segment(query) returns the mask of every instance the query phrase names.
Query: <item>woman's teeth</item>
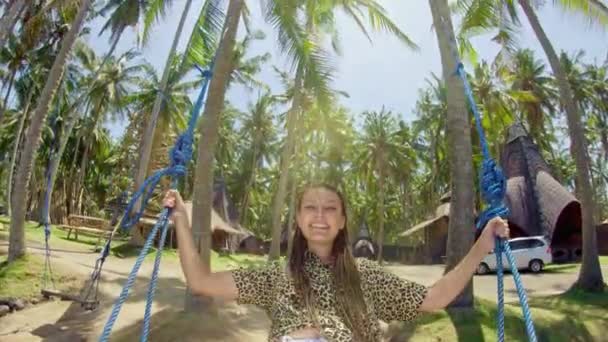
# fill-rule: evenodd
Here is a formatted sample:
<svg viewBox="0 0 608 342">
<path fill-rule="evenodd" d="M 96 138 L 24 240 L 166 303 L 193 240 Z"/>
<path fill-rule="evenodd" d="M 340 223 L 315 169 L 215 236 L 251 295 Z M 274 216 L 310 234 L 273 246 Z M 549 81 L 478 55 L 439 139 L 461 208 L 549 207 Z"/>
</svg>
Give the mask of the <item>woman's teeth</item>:
<svg viewBox="0 0 608 342">
<path fill-rule="evenodd" d="M 329 227 L 328 225 L 318 224 L 312 224 L 311 227 L 317 229 L 328 229 Z"/>
</svg>

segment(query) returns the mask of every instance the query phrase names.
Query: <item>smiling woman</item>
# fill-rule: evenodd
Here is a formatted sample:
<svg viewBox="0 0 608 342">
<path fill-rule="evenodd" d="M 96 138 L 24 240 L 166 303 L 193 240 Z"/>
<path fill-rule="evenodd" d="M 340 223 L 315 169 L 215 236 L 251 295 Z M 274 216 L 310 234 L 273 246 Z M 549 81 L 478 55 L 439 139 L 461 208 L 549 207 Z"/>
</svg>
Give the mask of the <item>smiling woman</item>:
<svg viewBox="0 0 608 342">
<path fill-rule="evenodd" d="M 500 218 L 490 221 L 472 249 L 459 265 L 447 274 L 430 288 L 402 279 L 384 269 L 376 263 L 362 258 L 354 259 L 349 245 L 345 197 L 334 187 L 324 184 L 305 186 L 298 197 L 293 248 L 287 265 L 275 262 L 259 267 L 213 273 L 202 265 L 195 249 L 184 203 L 176 190 L 170 190 L 165 197 L 164 206 L 171 208 L 178 238 L 180 260 L 188 285 L 195 294 L 234 300 L 241 304 L 254 304 L 264 309 L 270 317 L 272 322 L 269 341 L 379 341 L 383 338 L 378 321 L 408 321 L 413 319 L 421 312 L 434 311 L 445 307 L 461 292 L 474 273 L 480 260 L 493 248 L 495 236 L 508 237 L 508 226 Z"/>
</svg>

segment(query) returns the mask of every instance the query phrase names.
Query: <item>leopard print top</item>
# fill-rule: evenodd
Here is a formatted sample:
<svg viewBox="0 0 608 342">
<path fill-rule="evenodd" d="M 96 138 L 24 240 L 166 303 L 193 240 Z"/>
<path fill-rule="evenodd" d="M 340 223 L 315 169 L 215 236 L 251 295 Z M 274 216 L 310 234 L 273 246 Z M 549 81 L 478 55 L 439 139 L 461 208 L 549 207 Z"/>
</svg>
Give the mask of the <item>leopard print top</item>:
<svg viewBox="0 0 608 342">
<path fill-rule="evenodd" d="M 281 337 L 299 329 L 314 326 L 306 309 L 300 306 L 293 282 L 286 273 L 286 266 L 279 262 L 273 262 L 258 268 L 240 268 L 231 272 L 238 290 L 237 304 L 254 304 L 264 309 L 270 317 L 272 322 L 269 337 L 270 342 L 279 341 Z M 419 307 L 426 296 L 427 288 L 421 285 L 404 280 L 385 270 L 375 262 L 358 257 L 357 262 L 361 277 L 362 290 L 367 307 L 369 320 L 366 329 L 369 336 L 373 336 L 376 341 L 383 340 L 378 320 L 386 322 L 412 320 L 417 316 Z M 307 252 L 306 256 L 305 269 L 310 276 L 310 285 L 316 300 L 319 329 L 325 338 L 334 342 L 352 342 L 352 333 L 343 321 L 336 308 L 335 292 L 330 267 L 322 263 L 318 257 L 312 253 Z"/>
</svg>

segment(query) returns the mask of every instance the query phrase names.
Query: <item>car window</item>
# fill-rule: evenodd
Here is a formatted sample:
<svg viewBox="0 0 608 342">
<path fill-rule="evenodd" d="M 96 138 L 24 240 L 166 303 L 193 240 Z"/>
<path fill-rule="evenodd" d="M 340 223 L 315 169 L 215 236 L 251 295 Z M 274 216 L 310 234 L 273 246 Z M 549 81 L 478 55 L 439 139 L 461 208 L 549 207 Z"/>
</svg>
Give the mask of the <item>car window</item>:
<svg viewBox="0 0 608 342">
<path fill-rule="evenodd" d="M 535 239 L 529 240 L 530 242 L 530 248 L 535 248 L 544 246 L 544 244 L 541 240 Z"/>
<path fill-rule="evenodd" d="M 511 248 L 511 250 L 516 250 L 534 248 L 544 246 L 544 243 L 538 239 L 525 239 L 527 240 L 523 240 L 511 241 L 509 244 Z"/>
<path fill-rule="evenodd" d="M 526 248 L 526 240 L 519 240 L 517 241 L 512 241 L 509 243 L 511 250 L 517 250 Z"/>
</svg>

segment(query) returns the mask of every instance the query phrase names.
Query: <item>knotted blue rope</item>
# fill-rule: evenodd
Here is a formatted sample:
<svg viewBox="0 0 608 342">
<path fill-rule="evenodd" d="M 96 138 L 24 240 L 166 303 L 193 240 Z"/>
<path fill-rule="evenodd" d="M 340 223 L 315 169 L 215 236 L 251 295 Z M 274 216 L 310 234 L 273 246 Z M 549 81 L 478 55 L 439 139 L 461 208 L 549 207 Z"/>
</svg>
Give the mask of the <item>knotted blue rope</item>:
<svg viewBox="0 0 608 342">
<path fill-rule="evenodd" d="M 483 160 L 481 168 L 480 186 L 483 199 L 487 205 L 477 221 L 477 229 L 483 229 L 490 220 L 495 217 L 507 218 L 509 212 L 503 202 L 506 191 L 506 180 L 504 174 L 489 153 L 488 143 L 481 122 L 481 116 L 473 95 L 472 88 L 469 83 L 464 66 L 459 56 L 455 39 L 452 35 L 446 34 L 450 39 L 450 49 L 456 61 L 456 67 L 455 74 L 462 80 L 466 97 L 471 110 L 474 116 L 483 156 Z M 521 305 L 528 337 L 530 341 L 537 341 L 525 290 L 508 242 L 500 238 L 495 239 L 495 251 L 497 262 L 497 292 L 498 296 L 497 329 L 498 341 L 504 342 L 504 276 L 502 261 L 502 254 L 505 254 L 510 265 Z M 443 23 L 446 33 L 451 33 L 444 19 Z"/>
<path fill-rule="evenodd" d="M 169 176 L 173 178 L 171 187 L 176 188 L 177 184 L 177 177 L 186 175 L 186 165 L 192 159 L 194 132 L 197 121 L 204 102 L 210 79 L 213 62 L 207 70 L 197 67 L 204 79 L 200 92 L 191 112 L 187 130 L 179 136 L 170 152 L 170 166 L 159 171 L 149 177 L 133 196 L 126 208 L 126 214 L 121 221 L 122 228 L 128 228 L 136 224 L 141 217 L 155 187 L 163 176 Z M 135 263 L 105 325 L 99 341 L 107 341 L 123 304 L 126 300 L 129 292 L 135 281 L 138 272 L 160 228 L 161 236 L 155 259 L 154 267 L 147 293 L 141 341 L 146 341 L 150 330 L 151 308 L 156 288 L 161 257 L 168 228 L 168 222 L 170 214 L 169 208 L 164 208 L 161 212 L 157 221 L 147 238 L 145 243 L 139 254 Z M 109 246 L 111 239 L 109 239 L 101 252 L 98 263 L 100 269 L 109 253 Z M 143 196 L 142 203 L 138 211 L 129 219 L 128 214 L 132 211 L 136 202 Z M 99 271 L 95 275 L 99 277 Z"/>
</svg>

